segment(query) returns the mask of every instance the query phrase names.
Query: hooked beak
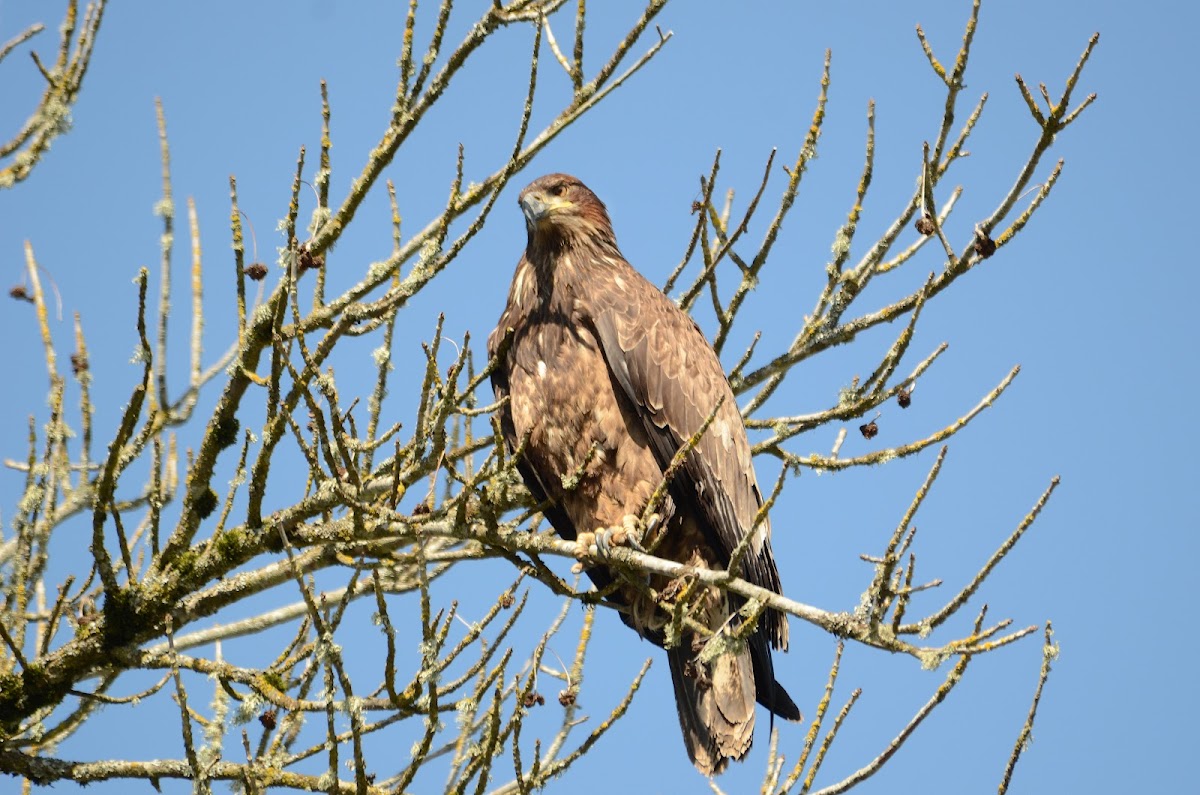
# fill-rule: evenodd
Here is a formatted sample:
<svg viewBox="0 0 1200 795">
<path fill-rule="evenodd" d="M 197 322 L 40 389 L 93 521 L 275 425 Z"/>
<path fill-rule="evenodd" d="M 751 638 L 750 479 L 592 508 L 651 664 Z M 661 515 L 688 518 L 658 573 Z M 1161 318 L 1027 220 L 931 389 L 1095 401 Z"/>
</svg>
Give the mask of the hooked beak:
<svg viewBox="0 0 1200 795">
<path fill-rule="evenodd" d="M 570 203 L 564 200 L 547 196 L 539 192 L 531 191 L 520 196 L 519 203 L 529 228 L 534 230 L 557 208 L 568 206 Z"/>
</svg>

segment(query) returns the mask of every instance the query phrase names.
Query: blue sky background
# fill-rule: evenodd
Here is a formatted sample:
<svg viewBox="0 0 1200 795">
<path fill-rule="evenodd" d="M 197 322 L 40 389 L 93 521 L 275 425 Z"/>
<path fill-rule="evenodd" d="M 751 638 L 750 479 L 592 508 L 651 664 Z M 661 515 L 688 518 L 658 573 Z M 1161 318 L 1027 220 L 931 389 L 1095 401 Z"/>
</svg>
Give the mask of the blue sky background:
<svg viewBox="0 0 1200 795">
<path fill-rule="evenodd" d="M 1051 197 L 1019 239 L 928 307 L 903 372 L 943 340 L 951 347 L 923 381 L 908 412 L 888 404 L 870 443 L 851 428 L 843 456 L 920 438 L 966 412 L 1017 363 L 1023 372 L 997 404 L 952 441 L 945 469 L 917 520 L 918 579 L 944 578 L 946 593 L 924 596 L 909 614 L 938 608 L 1012 531 L 1056 473 L 1063 482 L 1043 516 L 975 601 L 1023 626 L 1052 618 L 1062 652 L 1042 700 L 1034 741 L 1017 770 L 1013 791 L 1184 791 L 1199 702 L 1189 624 L 1197 556 L 1196 429 L 1187 395 L 1196 392 L 1192 187 L 1197 177 L 1189 50 L 1198 15 L 1192 4 L 1047 3 L 1015 0 L 984 4 L 959 118 L 985 90 L 991 98 L 969 150 L 941 187 L 966 187 L 947 231 L 958 246 L 1007 191 L 1038 135 L 1011 78 L 1015 71 L 1057 93 L 1094 30 L 1102 37 L 1075 98 L 1098 91 L 1099 101 L 1056 142 L 1039 173 L 1066 157 L 1065 172 Z M 81 313 L 92 355 L 98 450 L 107 440 L 140 370 L 132 364 L 137 268 L 158 266 L 160 170 L 153 100 L 162 97 L 168 119 L 179 233 L 176 250 L 175 391 L 186 369 L 186 196 L 198 204 L 205 258 L 208 362 L 227 347 L 235 330 L 227 179 L 234 173 L 264 261 L 273 261 L 299 146 L 319 146 L 319 79 L 328 80 L 333 113 L 333 202 L 340 202 L 388 120 L 403 25 L 403 3 L 113 3 L 73 123 L 26 184 L 0 194 L 0 270 L 10 283 L 22 282 L 26 239 L 62 293 L 64 320 L 54 326 L 64 354 L 71 350 L 71 314 Z M 936 135 L 944 95 L 912 32 L 921 22 L 940 58 L 951 61 L 969 11 L 968 2 L 838 4 L 676 2 L 656 22 L 675 36 L 652 64 L 545 151 L 501 200 L 486 229 L 400 319 L 394 349 L 393 418 L 410 419 L 416 386 L 408 375 L 442 310 L 448 337 L 482 340 L 497 318 L 524 236 L 515 190 L 540 173 L 562 170 L 581 176 L 608 204 L 625 256 L 660 284 L 686 246 L 699 179 L 722 148 L 721 186 L 738 188 L 737 208 L 751 196 L 771 147 L 793 163 L 813 110 L 825 47 L 834 49 L 828 120 L 796 206 L 727 353 L 727 364 L 759 329 L 761 358 L 785 345 L 816 299 L 834 232 L 844 220 L 862 164 L 867 99 L 878 103 L 875 177 L 852 262 L 903 207 L 919 170 L 921 142 Z M 776 553 L 789 597 L 832 610 L 852 609 L 871 578 L 858 553 L 878 553 L 935 458 L 933 449 L 913 459 L 835 475 L 802 474 L 773 514 Z M 966 679 L 865 791 L 992 791 L 1028 709 L 1042 650 L 1037 637 L 974 661 Z M 504 31 L 474 60 L 389 168 L 409 230 L 422 228 L 444 201 L 461 141 L 469 180 L 497 168 L 519 120 L 532 29 L 521 25 Z M 577 793 L 707 791 L 681 748 L 665 661 L 606 612 L 599 619 L 581 701 L 590 715 L 605 715 L 646 656 L 656 661 L 624 724 L 559 783 Z M 910 659 L 850 647 L 834 701 L 865 688 L 816 782 L 827 785 L 871 760 L 942 680 Z M 5 299 L 0 305 L 3 370 L 0 455 L 24 459 L 28 413 L 45 420 L 46 373 L 30 307 Z M 165 702 L 110 709 L 59 751 L 70 759 L 180 757 L 178 713 Z M 768 408 L 786 414 L 821 410 L 855 374 L 867 375 L 899 329 L 888 327 L 802 365 Z M 329 259 L 330 293 L 355 281 L 392 246 L 382 185 Z M 794 620 L 792 652 L 776 660 L 778 676 L 809 717 L 823 689 L 834 641 Z M 0 133 L 18 128 L 40 87 L 33 66 L 18 52 L 0 67 Z M 508 568 L 481 566 L 436 588 L 478 617 L 511 574 Z M 598 3 L 589 21 L 589 72 L 637 13 L 634 2 Z M 858 303 L 865 312 L 914 287 L 942 264 L 929 246 L 914 264 L 872 285 Z M 348 345 L 336 364 L 342 396 L 370 389 L 372 341 Z M 1 1 L 0 40 L 41 19 L 54 31 L 58 4 Z M 365 622 L 342 642 L 365 683 L 377 681 L 381 644 Z M 412 732 L 399 726 L 373 737 L 373 758 L 382 777 L 406 763 Z M 727 793 L 757 788 L 767 751 L 763 714 L 753 754 L 720 781 Z M 534 123 L 548 120 L 569 83 L 545 50 Z M 64 526 L 57 575 L 79 569 L 87 526 Z M 7 470 L 0 477 L 5 533 L 24 477 Z M 793 441 L 796 452 L 828 452 L 837 428 L 826 427 Z M 529 632 L 555 612 L 557 603 L 535 586 Z M 463 3 L 447 39 L 457 43 L 482 2 Z M 794 760 L 807 726 L 784 726 L 780 746 Z M 227 658 L 253 665 L 254 642 L 226 644 Z M 396 598 L 392 608 L 401 626 L 416 601 Z M 193 701 L 207 703 L 212 687 L 197 679 Z M 765 196 L 777 198 L 785 177 L 777 169 Z M 48 32 L 32 45 L 46 56 L 55 46 Z M 760 459 L 759 480 L 774 478 L 775 463 Z M 551 698 L 543 718 L 548 732 L 558 708 Z M 437 791 L 441 779 L 426 778 L 416 791 Z M 567 658 L 575 641 L 564 635 L 557 653 Z M 112 784 L 91 792 L 140 791 Z"/>
</svg>

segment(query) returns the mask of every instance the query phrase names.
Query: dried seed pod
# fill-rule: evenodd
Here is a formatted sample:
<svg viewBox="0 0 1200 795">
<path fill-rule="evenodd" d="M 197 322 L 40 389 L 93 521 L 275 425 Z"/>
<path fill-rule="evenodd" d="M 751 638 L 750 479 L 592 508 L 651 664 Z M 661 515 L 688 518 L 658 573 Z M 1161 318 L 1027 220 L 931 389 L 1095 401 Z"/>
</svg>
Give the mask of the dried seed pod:
<svg viewBox="0 0 1200 795">
<path fill-rule="evenodd" d="M 244 274 L 253 281 L 260 281 L 265 278 L 268 272 L 267 266 L 260 262 L 253 262 L 243 269 Z"/>
<path fill-rule="evenodd" d="M 500 598 L 499 602 L 502 608 L 507 609 L 511 608 L 515 602 L 514 596 L 510 593 L 505 593 Z"/>
<path fill-rule="evenodd" d="M 975 240 L 973 246 L 974 250 L 981 258 L 985 259 L 990 257 L 995 253 L 997 246 L 994 240 L 989 237 L 982 229 L 977 228 Z"/>
<path fill-rule="evenodd" d="M 9 289 L 9 296 L 14 299 L 24 301 L 30 303 L 34 303 L 34 299 L 30 295 L 27 289 L 24 285 L 16 285 Z"/>
<path fill-rule="evenodd" d="M 897 394 L 897 402 L 901 408 L 907 408 L 911 405 L 912 399 L 912 389 L 901 389 Z"/>
<path fill-rule="evenodd" d="M 79 352 L 74 352 L 70 357 L 73 372 L 77 376 L 84 372 L 88 371 L 89 367 L 89 362 L 86 354 Z"/>
<path fill-rule="evenodd" d="M 275 729 L 277 725 L 277 711 L 274 709 L 268 709 L 261 714 L 258 719 L 262 726 L 269 731 L 271 731 Z"/>
<path fill-rule="evenodd" d="M 868 440 L 873 438 L 878 434 L 879 430 L 876 420 L 873 420 L 868 423 L 859 426 L 859 429 L 863 437 Z"/>
<path fill-rule="evenodd" d="M 323 267 L 325 263 L 324 255 L 313 255 L 306 246 L 301 246 L 297 252 L 297 262 L 298 270 L 302 273 L 310 269 Z"/>
<path fill-rule="evenodd" d="M 573 705 L 576 703 L 577 695 L 577 690 L 573 685 L 558 693 L 558 700 L 561 705 L 565 707 Z"/>
<path fill-rule="evenodd" d="M 921 234 L 925 236 L 932 235 L 936 230 L 933 218 L 927 211 L 916 221 L 915 226 L 916 230 Z"/>
</svg>

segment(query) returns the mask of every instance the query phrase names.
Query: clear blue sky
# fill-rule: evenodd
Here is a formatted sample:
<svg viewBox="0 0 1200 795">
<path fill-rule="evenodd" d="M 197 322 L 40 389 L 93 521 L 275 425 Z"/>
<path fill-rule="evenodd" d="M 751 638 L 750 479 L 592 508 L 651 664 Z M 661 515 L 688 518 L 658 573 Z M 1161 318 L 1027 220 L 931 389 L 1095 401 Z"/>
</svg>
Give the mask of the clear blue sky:
<svg viewBox="0 0 1200 795">
<path fill-rule="evenodd" d="M 946 182 L 966 186 L 949 233 L 960 244 L 1009 187 L 1038 134 L 1011 79 L 1015 71 L 1057 93 L 1094 30 L 1102 37 L 1076 98 L 1098 91 L 1099 101 L 1056 142 L 1040 173 L 1064 156 L 1065 171 L 1051 198 L 1017 242 L 940 297 L 923 317 L 912 357 L 946 341 L 951 349 L 922 383 L 908 412 L 888 406 L 873 443 L 851 430 L 845 453 L 917 439 L 966 411 L 1018 362 L 1023 372 L 998 404 L 952 441 L 945 470 L 918 521 L 918 573 L 957 589 L 1014 527 L 1056 473 L 1063 483 L 1039 522 L 975 601 L 1021 625 L 1052 619 L 1062 651 L 1043 699 L 1034 741 L 1017 770 L 1013 792 L 1183 791 L 1196 738 L 1195 642 L 1187 640 L 1197 561 L 1196 422 L 1186 396 L 1196 392 L 1192 193 L 1196 178 L 1191 42 L 1199 18 L 1193 4 L 992 2 L 986 3 L 967 78 L 966 107 L 984 90 L 992 96 L 968 158 Z M 256 226 L 260 259 L 273 261 L 298 147 L 319 145 L 319 79 L 328 79 L 333 110 L 333 201 L 340 201 L 387 121 L 402 30 L 402 3 L 113 3 L 73 123 L 26 184 L 0 194 L 0 262 L 5 280 L 21 282 L 26 239 L 61 292 L 65 319 L 54 331 L 69 352 L 71 314 L 81 313 L 92 351 L 99 437 L 106 440 L 136 378 L 133 278 L 141 265 L 157 270 L 160 181 L 153 99 L 163 97 L 171 140 L 176 204 L 195 196 L 204 236 L 209 361 L 230 342 L 233 325 L 227 177 L 237 175 L 242 207 Z M 876 178 L 856 243 L 857 253 L 897 213 L 915 179 L 921 144 L 937 132 L 943 96 L 912 31 L 921 22 L 940 56 L 951 59 L 969 10 L 968 2 L 745 4 L 677 1 L 657 21 L 675 35 L 655 62 L 538 158 L 525 176 L 560 170 L 577 174 L 608 203 L 626 257 L 659 284 L 683 251 L 691 225 L 690 204 L 717 148 L 723 149 L 723 183 L 749 198 L 771 147 L 792 163 L 813 109 L 824 49 L 834 49 L 829 119 L 797 204 L 739 331 L 764 331 L 763 351 L 781 346 L 814 302 L 834 232 L 845 216 L 861 166 L 867 101 L 877 100 Z M 933 450 L 912 460 L 837 475 L 803 474 L 773 515 L 776 551 L 788 596 L 828 609 L 852 609 L 871 576 L 857 554 L 878 552 L 934 459 Z M 995 788 L 1035 683 L 1041 641 L 1034 638 L 974 662 L 967 678 L 884 771 L 860 791 L 984 792 Z M 655 666 L 623 725 L 561 783 L 576 793 L 707 791 L 682 752 L 664 660 L 605 612 L 598 619 L 583 702 L 590 714 L 603 715 L 648 655 Z M 390 166 L 407 223 L 422 227 L 445 199 L 459 142 L 466 144 L 468 180 L 491 172 L 516 127 L 531 29 L 506 30 Z M 498 314 L 525 235 L 512 190 L 442 283 L 406 310 L 394 349 L 398 363 L 415 362 L 442 309 L 448 335 L 483 340 Z M 838 779 L 872 758 L 943 679 L 906 659 L 854 647 L 847 653 L 836 702 L 860 685 L 865 692 L 832 751 L 817 785 Z M 27 305 L 0 300 L 3 373 L 0 456 L 24 458 L 27 414 L 46 419 L 43 357 Z M 59 751 L 67 758 L 180 756 L 176 711 L 111 709 Z M 866 374 L 894 329 L 806 365 L 771 409 L 794 414 L 825 408 L 854 374 Z M 820 696 L 834 642 L 794 620 L 792 652 L 777 659 L 777 672 L 808 716 Z M 330 258 L 331 283 L 348 285 L 391 248 L 382 190 Z M 0 67 L 0 133 L 18 128 L 38 86 L 32 64 L 19 52 Z M 598 3 L 589 25 L 591 68 L 635 10 L 633 3 Z M 41 19 L 54 31 L 59 3 L 0 1 L 0 40 Z M 478 616 L 508 570 L 442 585 Z M 756 788 L 768 744 L 763 719 L 752 756 L 720 781 L 728 793 Z M 931 246 L 910 270 L 862 296 L 866 309 L 941 267 Z M 400 729 L 375 740 L 377 763 L 406 761 L 412 736 Z M 541 80 L 543 121 L 566 82 L 547 56 Z M 23 476 L 0 473 L 0 503 L 6 530 Z M 371 361 L 365 348 L 341 361 L 338 377 L 368 379 Z M 828 451 L 835 428 L 796 439 L 796 452 Z M 396 417 L 412 416 L 402 370 L 393 385 Z M 186 368 L 185 314 L 174 322 L 178 376 Z M 794 760 L 806 726 L 784 726 L 781 747 Z M 375 680 L 377 642 L 363 639 L 363 682 Z M 177 284 L 184 285 L 189 248 L 181 230 L 176 257 Z M 456 42 L 479 2 L 463 3 L 449 39 Z M 64 555 L 88 532 L 82 523 L 64 527 Z M 251 663 L 254 648 L 230 643 L 226 655 Z M 777 196 L 784 176 L 776 171 L 766 197 Z M 936 608 L 946 596 L 933 595 L 913 607 Z M 537 588 L 541 616 L 556 606 Z M 35 42 L 42 54 L 53 49 L 50 32 Z M 760 461 L 760 481 L 773 477 L 774 464 Z M 203 706 L 212 695 L 200 685 L 192 698 Z"/>
</svg>

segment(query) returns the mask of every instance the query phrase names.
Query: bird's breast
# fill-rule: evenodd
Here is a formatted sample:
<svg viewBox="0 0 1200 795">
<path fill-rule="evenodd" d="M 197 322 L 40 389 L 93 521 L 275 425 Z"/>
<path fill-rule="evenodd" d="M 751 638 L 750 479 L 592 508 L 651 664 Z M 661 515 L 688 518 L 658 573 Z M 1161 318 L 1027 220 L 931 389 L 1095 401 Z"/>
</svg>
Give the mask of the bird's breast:
<svg viewBox="0 0 1200 795">
<path fill-rule="evenodd" d="M 509 380 L 514 423 L 519 438 L 529 435 L 529 449 L 549 466 L 577 468 L 593 441 L 601 441 L 599 431 L 604 415 L 616 405 L 606 365 L 594 338 L 589 333 L 567 323 L 550 321 L 531 324 L 530 333 L 518 336 L 514 341 L 510 356 L 511 367 Z"/>
<path fill-rule="evenodd" d="M 561 503 L 578 527 L 585 529 L 618 524 L 626 513 L 638 513 L 661 475 L 643 428 L 628 400 L 618 391 L 600 347 L 585 321 L 561 324 L 552 322 L 531 323 L 530 333 L 515 336 L 509 359 L 510 405 L 517 439 L 527 439 L 525 454 L 550 497 Z"/>
</svg>

